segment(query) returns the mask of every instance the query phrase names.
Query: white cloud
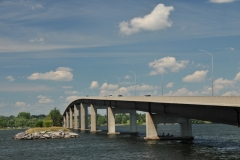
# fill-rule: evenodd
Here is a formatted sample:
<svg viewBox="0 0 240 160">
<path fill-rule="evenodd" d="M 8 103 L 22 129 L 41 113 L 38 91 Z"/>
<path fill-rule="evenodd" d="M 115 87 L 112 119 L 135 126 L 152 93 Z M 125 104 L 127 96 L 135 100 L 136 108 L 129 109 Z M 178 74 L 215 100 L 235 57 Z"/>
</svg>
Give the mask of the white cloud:
<svg viewBox="0 0 240 160">
<path fill-rule="evenodd" d="M 71 102 L 75 100 L 81 98 L 78 96 L 70 96 L 66 98 L 67 103 L 68 102 Z"/>
<path fill-rule="evenodd" d="M 149 63 L 149 67 L 155 69 L 153 70 L 148 74 L 151 75 L 155 75 L 163 73 L 167 72 L 166 71 L 165 69 L 170 69 L 171 72 L 177 72 L 181 69 L 185 68 L 186 66 L 189 62 L 190 61 L 186 60 L 177 61 L 175 57 L 166 57 L 159 59 Z"/>
<path fill-rule="evenodd" d="M 217 3 L 230 3 L 235 1 L 237 0 L 211 0 L 208 2 Z"/>
<path fill-rule="evenodd" d="M 151 31 L 163 29 L 169 27 L 171 27 L 172 23 L 172 22 L 168 20 L 168 18 L 170 14 L 170 12 L 174 10 L 174 7 L 172 6 L 166 6 L 163 4 L 158 4 L 153 10 L 150 14 L 146 15 L 143 17 L 139 17 L 133 18 L 130 22 L 126 22 L 124 21 L 119 24 L 120 32 L 127 35 L 132 35 L 130 34 L 136 33 L 142 30 L 149 30 Z"/>
<path fill-rule="evenodd" d="M 136 86 L 136 90 L 141 91 L 152 90 L 156 90 L 160 87 L 156 86 L 152 86 L 144 84 L 140 85 L 138 85 Z M 131 86 L 127 87 L 127 89 L 128 91 L 133 90 L 135 90 L 135 86 Z"/>
<path fill-rule="evenodd" d="M 193 75 L 188 75 L 182 79 L 182 81 L 187 82 L 200 82 L 204 81 L 205 78 L 207 73 L 208 73 L 208 70 L 204 71 L 204 70 L 200 71 L 197 71 L 192 74 Z"/>
<path fill-rule="evenodd" d="M 44 42 L 44 39 L 41 37 L 37 38 L 31 39 L 28 41 L 32 43 L 37 42 Z"/>
<path fill-rule="evenodd" d="M 79 92 L 77 91 L 65 91 L 65 94 L 79 94 Z"/>
<path fill-rule="evenodd" d="M 225 48 L 225 50 L 235 51 L 234 50 L 236 49 L 232 47 L 228 48 Z"/>
<path fill-rule="evenodd" d="M 116 90 L 118 87 L 118 85 L 111 84 L 103 83 L 103 85 L 99 88 L 102 90 Z"/>
<path fill-rule="evenodd" d="M 193 91 L 189 91 L 189 90 L 185 88 L 180 88 L 182 89 L 178 89 L 177 91 L 171 91 L 167 94 L 165 95 L 174 96 L 197 96 L 200 94 L 196 91 L 192 92 Z"/>
<path fill-rule="evenodd" d="M 174 84 L 175 83 L 171 82 L 167 84 L 166 87 L 168 88 L 172 88 Z"/>
<path fill-rule="evenodd" d="M 67 67 L 58 67 L 56 71 L 52 71 L 44 73 L 34 73 L 27 78 L 30 80 L 45 80 L 62 81 L 72 81 L 73 77 L 73 74 L 71 73 L 72 69 Z"/>
<path fill-rule="evenodd" d="M 8 77 L 4 77 L 10 81 L 10 82 L 15 81 L 14 77 L 12 76 L 6 76 Z"/>
<path fill-rule="evenodd" d="M 0 103 L 0 107 L 3 107 L 7 104 L 4 103 Z"/>
<path fill-rule="evenodd" d="M 240 81 L 240 72 L 238 73 L 237 74 L 234 79 L 236 81 Z"/>
<path fill-rule="evenodd" d="M 239 96 L 240 95 L 239 92 L 235 91 L 229 91 L 221 95 L 224 96 Z"/>
<path fill-rule="evenodd" d="M 123 78 L 126 79 L 130 79 L 130 77 L 131 76 L 127 75 Z"/>
<path fill-rule="evenodd" d="M 64 86 L 61 88 L 66 89 L 70 89 L 74 87 L 70 86 Z"/>
<path fill-rule="evenodd" d="M 89 88 L 91 89 L 95 89 L 99 87 L 99 85 L 97 81 L 92 81 L 92 82 Z"/>
<path fill-rule="evenodd" d="M 22 84 L 14 84 L 8 85 L 4 84 L 0 84 L 0 91 L 9 92 L 35 92 L 50 91 L 54 90 L 54 88 L 48 86 L 42 85 L 38 85 Z"/>
<path fill-rule="evenodd" d="M 44 7 L 40 4 L 34 4 L 36 5 L 32 5 L 31 8 L 33 10 L 39 9 L 43 9 Z"/>
<path fill-rule="evenodd" d="M 214 92 L 218 93 L 219 91 L 225 88 L 231 87 L 235 87 L 234 86 L 236 82 L 234 81 L 225 79 L 225 81 L 223 78 L 219 78 L 215 80 L 214 83 Z"/>
<path fill-rule="evenodd" d="M 26 106 L 26 103 L 22 102 L 17 102 L 16 101 L 15 106 L 19 107 L 23 107 Z"/>
<path fill-rule="evenodd" d="M 53 100 L 46 96 L 40 95 L 37 97 L 39 99 L 38 103 L 42 103 L 40 104 L 45 103 L 50 103 L 55 102 Z"/>
</svg>

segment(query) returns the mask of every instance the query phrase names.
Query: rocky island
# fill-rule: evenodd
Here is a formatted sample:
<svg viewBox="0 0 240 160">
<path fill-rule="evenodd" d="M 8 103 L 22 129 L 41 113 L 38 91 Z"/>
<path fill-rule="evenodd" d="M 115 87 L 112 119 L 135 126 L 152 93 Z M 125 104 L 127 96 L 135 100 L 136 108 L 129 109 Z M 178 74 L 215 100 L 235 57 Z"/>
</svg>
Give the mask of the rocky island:
<svg viewBox="0 0 240 160">
<path fill-rule="evenodd" d="M 71 132 L 67 129 L 60 127 L 50 127 L 48 128 L 33 128 L 29 129 L 24 132 L 21 132 L 17 134 L 13 137 L 13 139 L 18 140 L 26 140 L 43 139 L 53 139 L 70 138 L 76 138 L 80 136 L 76 133 L 73 133 Z"/>
</svg>

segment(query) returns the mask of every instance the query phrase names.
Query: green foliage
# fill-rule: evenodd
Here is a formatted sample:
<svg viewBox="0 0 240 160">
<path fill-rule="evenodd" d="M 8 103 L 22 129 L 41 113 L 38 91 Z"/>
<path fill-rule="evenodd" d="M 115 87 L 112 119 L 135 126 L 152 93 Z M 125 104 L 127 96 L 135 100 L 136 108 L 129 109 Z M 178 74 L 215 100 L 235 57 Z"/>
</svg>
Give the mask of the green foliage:
<svg viewBox="0 0 240 160">
<path fill-rule="evenodd" d="M 23 117 L 19 117 L 17 118 L 16 118 L 15 122 L 15 126 L 21 127 L 22 128 L 26 127 L 28 123 L 28 119 L 27 119 Z"/>
<path fill-rule="evenodd" d="M 56 106 L 54 109 L 50 111 L 49 116 L 50 116 L 53 123 L 53 126 L 62 126 L 63 121 L 63 117 L 60 112 L 60 111 L 56 109 Z"/>
<path fill-rule="evenodd" d="M 20 112 L 17 117 L 20 118 L 30 119 L 30 113 L 26 112 Z"/>
<path fill-rule="evenodd" d="M 50 115 L 46 116 L 46 117 L 43 121 L 43 127 L 52 127 L 53 125 L 53 120 L 52 120 Z"/>
<path fill-rule="evenodd" d="M 38 120 L 34 125 L 34 127 L 43 127 L 43 120 Z"/>
<path fill-rule="evenodd" d="M 107 117 L 105 116 L 103 116 L 99 114 L 97 114 L 97 125 L 103 125 L 107 124 Z"/>
</svg>

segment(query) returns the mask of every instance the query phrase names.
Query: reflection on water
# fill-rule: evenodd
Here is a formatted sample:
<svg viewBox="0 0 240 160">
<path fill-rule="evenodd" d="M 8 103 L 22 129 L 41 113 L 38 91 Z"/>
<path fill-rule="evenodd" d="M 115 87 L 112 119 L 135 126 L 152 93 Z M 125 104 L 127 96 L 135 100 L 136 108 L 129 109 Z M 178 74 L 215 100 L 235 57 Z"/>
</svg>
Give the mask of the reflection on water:
<svg viewBox="0 0 240 160">
<path fill-rule="evenodd" d="M 189 143 L 184 143 L 180 141 L 169 141 L 149 140 L 147 141 L 142 138 L 145 136 L 145 126 L 138 126 L 139 135 L 133 135 L 124 134 L 116 135 L 109 135 L 105 133 L 98 132 L 94 133 L 89 133 L 89 131 L 85 131 L 73 130 L 80 134 L 80 138 L 72 139 L 33 140 L 27 141 L 15 141 L 11 137 L 22 130 L 16 130 L 0 131 L 0 159 L 45 159 L 162 159 L 170 160 L 173 159 L 195 160 L 218 159 L 240 159 L 240 129 L 234 126 L 215 124 L 209 124 L 207 125 L 193 125 L 193 133 L 195 140 Z M 158 125 L 158 133 L 160 134 L 163 132 L 172 134 L 176 136 L 180 135 L 180 130 L 179 125 Z M 129 126 L 117 126 L 116 131 L 129 131 Z M 106 129 L 106 127 L 99 127 L 99 129 Z"/>
</svg>

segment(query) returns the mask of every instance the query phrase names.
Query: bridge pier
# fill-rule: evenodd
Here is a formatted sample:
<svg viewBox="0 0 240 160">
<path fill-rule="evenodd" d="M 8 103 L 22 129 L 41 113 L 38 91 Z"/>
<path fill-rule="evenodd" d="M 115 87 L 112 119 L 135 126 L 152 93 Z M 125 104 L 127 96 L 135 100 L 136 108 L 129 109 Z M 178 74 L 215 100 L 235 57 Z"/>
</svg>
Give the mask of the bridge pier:
<svg viewBox="0 0 240 160">
<path fill-rule="evenodd" d="M 90 103 L 91 115 L 91 130 L 89 131 L 93 132 L 96 132 L 97 130 L 97 109 L 91 104 Z"/>
<path fill-rule="evenodd" d="M 69 112 L 70 124 L 69 128 L 71 128 L 72 130 L 73 126 L 73 115 L 72 110 L 73 109 L 69 108 Z"/>
<path fill-rule="evenodd" d="M 108 134 L 119 134 L 119 132 L 115 132 L 115 113 L 114 108 L 108 107 L 107 109 L 107 113 L 108 121 L 107 119 L 108 123 L 107 121 L 108 125 Z"/>
<path fill-rule="evenodd" d="M 147 113 L 146 116 L 146 137 L 143 138 L 146 139 L 178 139 L 185 140 L 183 139 L 191 140 L 193 139 L 192 134 L 192 127 L 191 120 L 187 118 L 178 117 L 168 116 L 163 116 L 163 115 Z M 180 125 L 181 136 L 179 137 L 159 137 L 157 131 L 157 124 L 159 124 L 160 123 L 179 123 Z"/>
<path fill-rule="evenodd" d="M 81 117 L 81 130 L 87 130 L 88 128 L 88 109 L 86 104 L 81 103 L 80 106 L 80 110 L 81 114 L 80 119 Z"/>
<path fill-rule="evenodd" d="M 78 124 L 77 123 L 78 117 L 77 119 L 78 115 L 77 117 L 77 110 L 78 112 L 77 107 L 78 106 L 74 105 L 74 129 L 78 129 Z"/>
<path fill-rule="evenodd" d="M 65 124 L 66 128 L 69 128 L 69 114 L 67 110 L 66 112 L 66 126 Z"/>
</svg>

